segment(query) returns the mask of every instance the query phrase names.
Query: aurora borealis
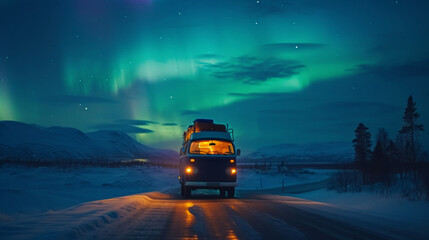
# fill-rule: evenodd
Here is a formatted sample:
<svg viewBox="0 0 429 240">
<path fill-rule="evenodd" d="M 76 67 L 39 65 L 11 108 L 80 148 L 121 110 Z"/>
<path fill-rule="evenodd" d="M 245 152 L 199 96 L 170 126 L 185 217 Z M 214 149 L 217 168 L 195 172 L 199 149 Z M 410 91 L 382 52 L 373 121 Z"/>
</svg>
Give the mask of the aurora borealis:
<svg viewBox="0 0 429 240">
<path fill-rule="evenodd" d="M 213 118 L 216 122 L 229 123 L 235 130 L 238 143 L 244 150 L 251 151 L 257 147 L 276 144 L 336 141 L 352 141 L 354 128 L 363 121 L 373 133 L 380 127 L 386 128 L 393 139 L 400 128 L 407 97 L 412 94 L 421 115 L 420 122 L 429 127 L 429 4 L 425 1 L 398 1 L 382 0 L 342 1 L 338 0 L 324 1 L 311 0 L 297 1 L 239 0 L 235 1 L 183 0 L 76 0 L 72 1 L 44 0 L 40 1 L 20 0 L 9 0 L 0 2 L 0 120 L 12 120 L 48 126 L 56 125 L 73 127 L 86 131 L 101 129 L 121 130 L 130 134 L 149 146 L 178 149 L 183 131 L 196 118 Z M 425 147 L 429 147 L 427 130 L 419 137 Z"/>
</svg>

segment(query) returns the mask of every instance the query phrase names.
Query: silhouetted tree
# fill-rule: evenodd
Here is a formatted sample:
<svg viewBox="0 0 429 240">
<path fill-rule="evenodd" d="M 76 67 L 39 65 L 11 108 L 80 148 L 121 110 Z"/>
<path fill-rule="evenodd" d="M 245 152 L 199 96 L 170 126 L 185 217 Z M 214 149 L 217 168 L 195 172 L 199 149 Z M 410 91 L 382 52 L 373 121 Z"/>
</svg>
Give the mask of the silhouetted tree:
<svg viewBox="0 0 429 240">
<path fill-rule="evenodd" d="M 383 148 L 383 150 L 386 150 L 389 144 L 389 137 L 387 131 L 383 128 L 379 128 L 378 132 L 377 133 L 377 142 L 380 142 Z"/>
<path fill-rule="evenodd" d="M 377 140 L 377 143 L 374 149 L 371 159 L 371 166 L 370 170 L 371 176 L 371 182 L 379 182 L 383 183 L 387 186 L 390 186 L 390 176 L 389 172 L 390 168 L 389 163 L 384 150 L 381 142 Z"/>
<path fill-rule="evenodd" d="M 370 158 L 371 152 L 370 147 L 371 149 L 371 135 L 368 131 L 368 129 L 363 123 L 359 123 L 355 131 L 355 136 L 357 137 L 353 140 L 355 152 L 355 161 L 358 165 L 362 172 L 364 185 L 368 183 L 368 162 Z"/>
<path fill-rule="evenodd" d="M 403 172 L 404 170 L 402 164 L 400 160 L 400 152 L 392 140 L 390 140 L 386 150 L 385 149 L 387 159 L 390 164 L 392 173 L 399 173 L 402 179 Z"/>
<path fill-rule="evenodd" d="M 416 122 L 420 115 L 420 114 L 417 113 L 416 104 L 413 100 L 412 96 L 409 96 L 403 118 L 404 122 L 404 126 L 402 128 L 399 132 L 407 137 L 407 143 L 409 144 L 408 149 L 410 152 L 410 157 L 409 162 L 411 162 L 411 164 L 414 164 L 416 160 L 416 135 L 419 131 L 423 131 L 423 125 L 421 124 L 417 124 Z"/>
</svg>

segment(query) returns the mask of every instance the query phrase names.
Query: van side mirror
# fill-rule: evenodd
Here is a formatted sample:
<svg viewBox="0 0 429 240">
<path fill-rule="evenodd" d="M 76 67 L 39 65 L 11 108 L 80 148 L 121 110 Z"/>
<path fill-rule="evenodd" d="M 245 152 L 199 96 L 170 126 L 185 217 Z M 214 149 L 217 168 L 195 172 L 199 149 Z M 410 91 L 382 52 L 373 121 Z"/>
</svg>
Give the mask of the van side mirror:
<svg viewBox="0 0 429 240">
<path fill-rule="evenodd" d="M 241 150 L 239 149 L 237 149 L 237 156 L 240 156 L 241 154 Z"/>
</svg>

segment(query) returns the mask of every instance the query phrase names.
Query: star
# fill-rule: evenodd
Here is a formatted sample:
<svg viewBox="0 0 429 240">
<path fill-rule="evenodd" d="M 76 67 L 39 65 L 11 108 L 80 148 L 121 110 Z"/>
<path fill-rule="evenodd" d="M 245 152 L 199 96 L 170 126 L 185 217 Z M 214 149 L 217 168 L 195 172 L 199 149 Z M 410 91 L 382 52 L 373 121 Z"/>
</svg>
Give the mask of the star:
<svg viewBox="0 0 429 240">
<path fill-rule="evenodd" d="M 177 13 L 180 15 L 183 13 L 179 12 Z"/>
<path fill-rule="evenodd" d="M 300 47 L 297 45 L 294 47 L 297 49 Z"/>
<path fill-rule="evenodd" d="M 255 22 L 255 25 L 259 24 L 257 23 L 259 22 Z"/>
<path fill-rule="evenodd" d="M 255 2 L 259 4 L 260 2 L 261 1 L 257 1 Z"/>
<path fill-rule="evenodd" d="M 172 97 L 174 96 L 170 96 L 170 99 L 174 98 Z"/>
<path fill-rule="evenodd" d="M 89 110 L 88 109 L 88 107 L 85 107 L 85 111 Z"/>
</svg>

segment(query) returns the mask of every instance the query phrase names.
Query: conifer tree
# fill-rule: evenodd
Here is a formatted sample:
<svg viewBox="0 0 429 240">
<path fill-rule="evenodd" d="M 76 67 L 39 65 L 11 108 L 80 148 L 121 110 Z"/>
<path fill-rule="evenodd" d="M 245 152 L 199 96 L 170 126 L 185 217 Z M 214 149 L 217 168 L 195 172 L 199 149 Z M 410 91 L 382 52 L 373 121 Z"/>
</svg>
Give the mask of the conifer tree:
<svg viewBox="0 0 429 240">
<path fill-rule="evenodd" d="M 421 116 L 419 115 L 421 114 L 417 113 L 416 104 L 413 100 L 412 96 L 409 96 L 403 118 L 404 122 L 404 127 L 403 125 L 402 129 L 398 132 L 405 135 L 407 140 L 408 145 L 409 143 L 410 156 L 410 160 L 413 164 L 416 160 L 416 135 L 419 131 L 423 131 L 424 129 L 422 124 L 417 124 L 417 119 Z"/>
<path fill-rule="evenodd" d="M 368 168 L 368 161 L 370 158 L 371 152 L 370 147 L 371 149 L 371 135 L 368 131 L 368 129 L 363 123 L 359 123 L 355 131 L 355 136 L 357 137 L 353 140 L 355 152 L 355 160 L 362 172 L 363 176 L 364 183 L 368 183 L 368 176 L 367 172 Z"/>
<path fill-rule="evenodd" d="M 400 157 L 400 153 L 398 149 L 392 140 L 390 140 L 389 144 L 386 150 L 386 157 L 391 166 L 391 171 L 393 171 L 395 173 L 399 173 L 402 179 L 403 170 L 404 170 L 399 158 Z"/>
<path fill-rule="evenodd" d="M 390 168 L 388 160 L 385 153 L 385 148 L 384 150 L 381 141 L 377 141 L 377 143 L 374 149 L 372 156 L 371 167 L 370 171 L 371 175 L 371 182 L 381 182 L 387 184 L 385 185 L 390 185 L 389 176 L 389 170 Z"/>
</svg>

